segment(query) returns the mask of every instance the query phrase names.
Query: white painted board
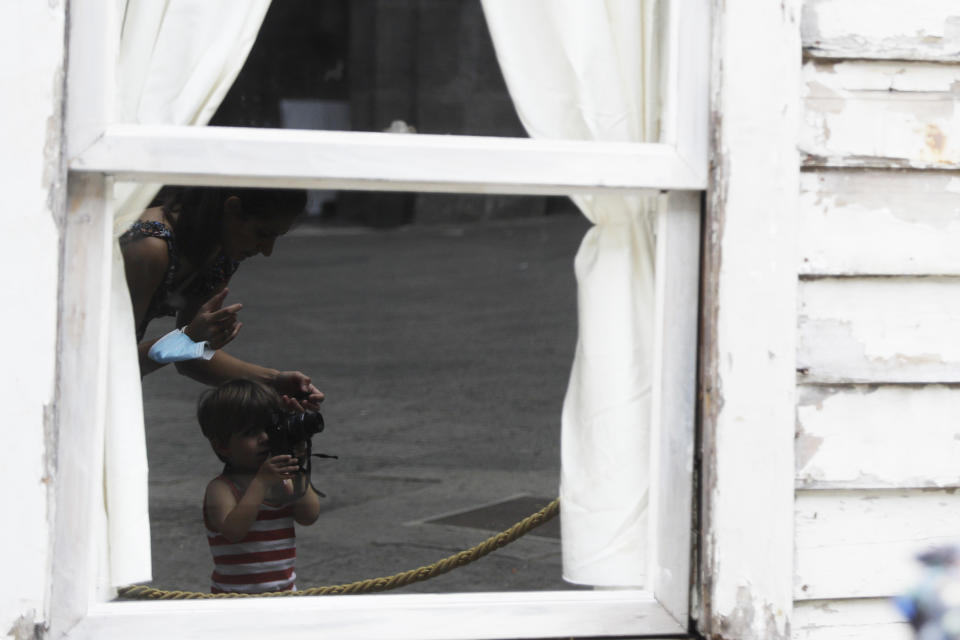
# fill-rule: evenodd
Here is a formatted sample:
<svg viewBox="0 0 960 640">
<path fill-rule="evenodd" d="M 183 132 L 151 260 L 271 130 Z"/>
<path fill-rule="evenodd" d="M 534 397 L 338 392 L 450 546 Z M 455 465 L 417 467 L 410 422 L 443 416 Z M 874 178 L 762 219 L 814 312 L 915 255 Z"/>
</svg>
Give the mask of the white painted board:
<svg viewBox="0 0 960 640">
<path fill-rule="evenodd" d="M 764 1 L 714 3 L 711 117 L 714 140 L 707 221 L 705 225 L 704 312 L 701 327 L 701 411 L 702 445 L 700 570 L 704 583 L 697 629 L 703 636 L 757 640 L 783 640 L 789 636 L 793 567 L 793 436 L 795 425 L 796 285 L 796 230 L 799 184 L 797 137 L 800 115 L 800 0 Z"/>
<path fill-rule="evenodd" d="M 946 0 L 871 0 L 866 12 L 863 0 L 805 0 L 802 18 L 802 37 L 804 49 L 809 55 L 832 58 L 867 58 L 946 61 L 960 61 L 960 4 Z"/>
<path fill-rule="evenodd" d="M 845 385 L 841 386 L 801 385 L 798 396 L 796 449 L 797 488 L 907 488 L 960 487 L 960 387 L 940 385 Z"/>
<path fill-rule="evenodd" d="M 799 273 L 809 275 L 960 275 L 960 180 L 959 176 L 939 171 L 817 170 L 801 174 L 800 213 L 798 232 L 800 251 Z"/>
<path fill-rule="evenodd" d="M 953 489 L 886 491 L 798 491 L 795 504 L 795 549 L 796 557 L 794 595 L 796 600 L 842 598 L 887 597 L 905 592 L 918 582 L 922 567 L 916 559 L 917 554 L 935 547 L 960 542 L 960 494 Z"/>
<path fill-rule="evenodd" d="M 888 598 L 867 598 L 869 599 L 800 601 L 795 604 L 792 628 L 792 636 L 794 640 L 913 640 L 914 633 Z"/>
<path fill-rule="evenodd" d="M 948 277 L 879 277 L 875 278 L 826 278 L 801 281 L 798 326 L 797 368 L 799 382 L 838 383 L 862 382 L 941 383 L 960 383 L 960 279 Z"/>
<path fill-rule="evenodd" d="M 328 638 L 343 640 L 370 640 L 389 637 L 401 640 L 474 640 L 504 638 L 540 638 L 612 636 L 637 637 L 641 635 L 682 637 L 686 631 L 648 593 L 634 590 L 611 590 L 586 593 L 580 592 L 417 594 L 390 594 L 201 600 L 119 602 L 94 605 L 88 617 L 70 631 L 70 640 L 99 640 L 103 638 L 136 638 L 146 640 L 189 639 L 204 640 L 217 636 L 240 640 L 259 640 L 265 637 L 264 620 L 276 620 L 275 626 L 283 625 L 283 633 L 265 634 L 290 640 Z"/>
<path fill-rule="evenodd" d="M 800 138 L 800 146 L 806 166 L 901 167 L 955 169 L 960 166 L 960 119 L 954 115 L 960 99 L 960 65 L 911 62 L 854 61 L 834 63 L 810 61 L 803 66 L 804 115 Z"/>
</svg>

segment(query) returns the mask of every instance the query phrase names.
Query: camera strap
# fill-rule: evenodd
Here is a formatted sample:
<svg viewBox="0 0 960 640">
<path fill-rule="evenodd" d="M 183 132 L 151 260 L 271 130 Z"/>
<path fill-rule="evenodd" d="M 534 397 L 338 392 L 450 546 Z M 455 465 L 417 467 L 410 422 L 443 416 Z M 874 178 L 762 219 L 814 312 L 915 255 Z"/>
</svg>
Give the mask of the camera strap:
<svg viewBox="0 0 960 640">
<path fill-rule="evenodd" d="M 304 462 L 301 466 L 305 473 L 310 487 L 316 492 L 318 496 L 326 498 L 327 494 L 318 489 L 313 483 L 311 475 L 312 469 L 312 463 L 311 458 L 315 457 L 327 459 L 338 459 L 337 455 L 322 453 L 312 453 L 312 439 L 306 440 L 307 448 L 307 453 Z M 306 492 L 306 486 L 303 491 L 298 498 Z"/>
</svg>

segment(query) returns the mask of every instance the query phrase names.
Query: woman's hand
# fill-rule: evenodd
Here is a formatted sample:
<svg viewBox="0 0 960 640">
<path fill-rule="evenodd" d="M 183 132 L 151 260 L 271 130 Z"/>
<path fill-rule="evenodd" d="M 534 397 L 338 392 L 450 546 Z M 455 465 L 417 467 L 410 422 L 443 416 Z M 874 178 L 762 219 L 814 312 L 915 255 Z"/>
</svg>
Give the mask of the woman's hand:
<svg viewBox="0 0 960 640">
<path fill-rule="evenodd" d="M 211 348 L 217 350 L 229 343 L 237 336 L 242 325 L 237 319 L 237 314 L 242 308 L 242 304 L 238 303 L 222 308 L 222 304 L 229 290 L 225 287 L 201 306 L 189 324 L 185 327 L 184 331 L 194 342 L 208 341 Z"/>
<path fill-rule="evenodd" d="M 277 374 L 273 381 L 274 388 L 282 396 L 285 408 L 299 411 L 310 410 L 314 411 L 319 410 L 320 403 L 324 401 L 324 394 L 313 385 L 310 378 L 301 372 L 297 371 L 285 371 Z M 296 407 L 291 404 L 291 400 L 297 403 Z"/>
</svg>

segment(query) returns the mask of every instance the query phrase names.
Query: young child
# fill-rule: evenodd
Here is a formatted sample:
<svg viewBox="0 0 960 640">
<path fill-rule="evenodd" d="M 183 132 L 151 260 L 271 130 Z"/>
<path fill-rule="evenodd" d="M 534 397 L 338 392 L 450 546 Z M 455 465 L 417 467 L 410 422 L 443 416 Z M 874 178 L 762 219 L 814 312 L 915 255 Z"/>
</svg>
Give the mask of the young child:
<svg viewBox="0 0 960 640">
<path fill-rule="evenodd" d="M 238 378 L 204 393 L 198 407 L 198 420 L 215 453 L 225 464 L 223 472 L 208 484 L 204 500 L 204 519 L 214 563 L 211 592 L 260 593 L 295 589 L 295 559 L 296 553 L 294 522 L 308 526 L 318 519 L 320 505 L 305 473 L 299 473 L 298 459 L 289 455 L 270 456 L 266 431 L 284 408 L 284 402 L 275 390 L 256 382 Z"/>
</svg>

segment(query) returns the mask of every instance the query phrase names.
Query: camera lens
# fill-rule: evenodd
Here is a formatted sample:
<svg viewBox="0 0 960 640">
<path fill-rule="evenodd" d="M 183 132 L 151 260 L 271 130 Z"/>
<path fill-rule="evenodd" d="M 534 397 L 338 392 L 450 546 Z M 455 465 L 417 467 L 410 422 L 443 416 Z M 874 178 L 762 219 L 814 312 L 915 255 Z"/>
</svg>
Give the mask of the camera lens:
<svg viewBox="0 0 960 640">
<path fill-rule="evenodd" d="M 300 443 L 308 441 L 311 437 L 324 429 L 324 422 L 320 412 L 308 411 L 301 413 L 289 413 L 277 415 L 274 423 L 268 431 L 269 446 L 273 455 L 292 454 L 294 447 Z"/>
<path fill-rule="evenodd" d="M 318 412 L 308 411 L 301 414 L 301 416 L 303 427 L 303 432 L 307 438 L 324 430 L 324 423 L 322 415 Z"/>
</svg>

